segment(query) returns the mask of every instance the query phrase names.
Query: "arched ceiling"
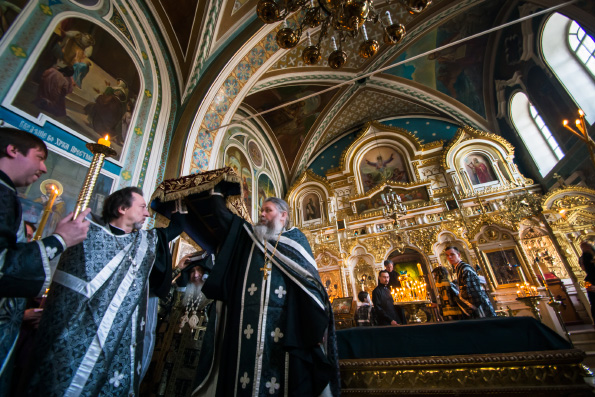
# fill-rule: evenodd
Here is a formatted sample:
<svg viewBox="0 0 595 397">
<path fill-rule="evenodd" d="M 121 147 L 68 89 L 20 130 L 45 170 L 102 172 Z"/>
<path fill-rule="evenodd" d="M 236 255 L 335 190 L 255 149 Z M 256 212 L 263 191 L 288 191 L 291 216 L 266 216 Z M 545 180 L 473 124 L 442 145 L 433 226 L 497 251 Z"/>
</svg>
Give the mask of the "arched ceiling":
<svg viewBox="0 0 595 397">
<path fill-rule="evenodd" d="M 382 43 L 381 31 L 375 26 L 368 26 L 369 35 L 381 42 L 380 52 L 374 57 L 366 60 L 359 58 L 357 51 L 362 39 L 349 39 L 342 47 L 348 54 L 348 63 L 339 72 L 327 66 L 326 59 L 330 50 L 328 39 L 322 42 L 322 62 L 316 66 L 306 66 L 301 59 L 301 51 L 307 43 L 305 32 L 300 44 L 293 50 L 278 49 L 258 73 L 248 74 L 245 83 L 250 88 L 231 100 L 241 104 L 229 109 L 239 109 L 240 105 L 258 112 L 313 94 L 317 95 L 285 108 L 263 115 L 259 121 L 270 127 L 264 130 L 284 153 L 285 179 L 290 183 L 330 144 L 372 120 L 388 120 L 406 117 L 444 120 L 455 125 L 467 125 L 486 130 L 494 130 L 489 121 L 489 97 L 485 90 L 490 81 L 487 66 L 495 55 L 488 34 L 430 54 L 425 53 L 496 26 L 519 14 L 518 10 L 525 1 L 488 0 L 434 0 L 427 10 L 416 16 L 409 15 L 396 1 L 389 5 L 382 1 L 374 3 L 379 11 L 391 10 L 393 21 L 405 24 L 408 34 L 399 46 L 389 46 Z M 212 0 L 207 2 L 150 0 L 152 10 L 169 49 L 176 71 L 187 121 L 177 127 L 185 132 L 197 121 L 189 121 L 207 94 L 196 90 L 198 82 L 216 83 L 224 78 L 222 68 L 208 67 L 214 64 L 223 65 L 234 57 L 239 48 L 244 51 L 275 31 L 278 27 L 263 24 L 255 16 L 256 0 Z M 367 75 L 389 65 L 421 55 L 426 55 L 371 76 Z M 313 43 L 318 37 L 318 30 L 310 29 Z M 289 26 L 295 25 L 294 19 L 289 19 Z M 545 6 L 530 5 L 536 10 Z"/>
</svg>

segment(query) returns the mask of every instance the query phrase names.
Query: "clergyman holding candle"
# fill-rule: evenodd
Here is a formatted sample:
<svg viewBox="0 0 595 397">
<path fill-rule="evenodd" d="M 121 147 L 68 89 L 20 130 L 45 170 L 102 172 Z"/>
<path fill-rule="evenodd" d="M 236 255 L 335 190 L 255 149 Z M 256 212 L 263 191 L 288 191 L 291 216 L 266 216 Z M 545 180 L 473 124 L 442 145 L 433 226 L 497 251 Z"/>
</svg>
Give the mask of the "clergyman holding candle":
<svg viewBox="0 0 595 397">
<path fill-rule="evenodd" d="M 47 172 L 45 162 L 48 151 L 43 141 L 31 133 L 9 128 L 0 128 L 0 303 L 0 395 L 9 395 L 9 388 L 12 370 L 12 355 L 26 304 L 26 298 L 41 296 L 49 285 L 51 280 L 49 261 L 69 247 L 78 244 L 86 238 L 90 223 L 83 218 L 91 211 L 84 211 L 73 221 L 71 213 L 60 221 L 52 235 L 37 241 L 27 242 L 20 201 L 17 196 L 16 188 L 25 187 L 33 183 L 43 174 Z"/>
</svg>

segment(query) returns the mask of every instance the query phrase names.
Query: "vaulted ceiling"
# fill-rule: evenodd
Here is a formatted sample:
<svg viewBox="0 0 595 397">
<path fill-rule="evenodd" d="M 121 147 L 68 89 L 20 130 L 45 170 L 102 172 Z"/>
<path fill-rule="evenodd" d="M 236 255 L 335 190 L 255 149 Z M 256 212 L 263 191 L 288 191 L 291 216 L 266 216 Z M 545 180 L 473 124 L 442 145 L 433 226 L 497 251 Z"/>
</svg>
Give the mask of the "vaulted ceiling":
<svg viewBox="0 0 595 397">
<path fill-rule="evenodd" d="M 327 64 L 326 59 L 331 50 L 329 40 L 322 41 L 322 61 L 316 66 L 305 66 L 300 54 L 307 43 L 306 32 L 297 48 L 289 50 L 278 49 L 274 41 L 275 33 L 279 26 L 265 25 L 256 16 L 257 0 L 190 1 L 149 0 L 151 10 L 168 47 L 174 65 L 182 110 L 178 129 L 188 131 L 196 121 L 193 116 L 200 113 L 206 102 L 210 90 L 220 85 L 219 95 L 228 95 L 229 91 L 222 79 L 237 78 L 238 85 L 228 100 L 219 100 L 217 124 L 202 123 L 214 142 L 217 128 L 232 118 L 227 112 L 235 112 L 240 108 L 255 114 L 292 101 L 296 103 L 258 117 L 267 127 L 268 138 L 282 151 L 285 178 L 290 183 L 331 144 L 372 120 L 389 120 L 403 117 L 437 119 L 494 132 L 492 64 L 498 56 L 499 31 L 469 40 L 465 39 L 516 18 L 531 10 L 541 10 L 559 2 L 546 0 L 533 2 L 496 0 L 434 0 L 427 10 L 418 15 L 409 15 L 398 2 L 377 1 L 374 5 L 380 13 L 390 9 L 394 21 L 405 24 L 407 33 L 400 45 L 390 46 L 383 43 L 381 30 L 370 23 L 368 27 L 369 36 L 381 43 L 379 52 L 371 59 L 360 58 L 357 54 L 362 38 L 348 39 L 343 45 L 349 60 L 341 70 L 333 70 Z M 310 28 L 311 42 L 317 42 L 319 30 Z M 295 25 L 296 15 L 288 19 L 289 26 Z M 463 39 L 459 44 L 435 50 Z M 229 66 L 237 65 L 227 78 Z"/>
</svg>

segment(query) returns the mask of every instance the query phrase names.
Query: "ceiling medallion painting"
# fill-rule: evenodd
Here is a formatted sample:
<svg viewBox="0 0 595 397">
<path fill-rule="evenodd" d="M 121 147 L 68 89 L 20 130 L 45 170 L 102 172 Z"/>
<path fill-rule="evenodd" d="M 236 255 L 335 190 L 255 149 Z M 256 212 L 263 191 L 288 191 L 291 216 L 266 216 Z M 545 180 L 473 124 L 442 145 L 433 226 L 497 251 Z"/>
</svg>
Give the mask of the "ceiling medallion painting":
<svg viewBox="0 0 595 397">
<path fill-rule="evenodd" d="M 296 47 L 300 41 L 304 29 L 320 27 L 320 33 L 317 44 L 313 45 L 308 34 L 308 46 L 302 51 L 302 60 L 308 65 L 317 64 L 321 59 L 321 43 L 323 39 L 329 37 L 329 27 L 333 30 L 330 38 L 334 51 L 328 56 L 328 65 L 335 69 L 341 68 L 347 61 L 347 54 L 343 51 L 342 46 L 348 36 L 354 38 L 359 36 L 360 30 L 364 39 L 359 48 L 359 56 L 366 59 L 374 56 L 379 51 L 379 44 L 377 40 L 369 39 L 365 23 L 379 24 L 384 31 L 384 42 L 390 46 L 399 43 L 405 35 L 405 26 L 399 23 L 393 23 L 389 10 L 383 19 L 374 7 L 371 0 L 318 0 L 315 4 L 314 0 L 260 0 L 257 6 L 257 14 L 262 21 L 268 24 L 279 22 L 295 12 L 300 16 L 299 26 L 295 30 L 285 24 L 278 32 L 276 38 L 277 44 L 284 49 L 288 49 Z M 400 4 L 411 14 L 417 14 L 423 11 L 431 4 L 432 0 L 398 0 Z"/>
</svg>

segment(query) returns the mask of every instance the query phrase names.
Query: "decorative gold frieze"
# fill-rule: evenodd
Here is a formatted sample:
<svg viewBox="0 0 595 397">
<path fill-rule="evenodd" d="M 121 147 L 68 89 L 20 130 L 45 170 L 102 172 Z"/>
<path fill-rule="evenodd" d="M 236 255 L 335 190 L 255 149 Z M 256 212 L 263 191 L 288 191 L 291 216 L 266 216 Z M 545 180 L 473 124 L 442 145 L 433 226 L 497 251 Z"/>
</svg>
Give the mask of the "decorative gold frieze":
<svg viewBox="0 0 595 397">
<path fill-rule="evenodd" d="M 559 396 L 589 392 L 589 386 L 584 383 L 583 376 L 588 375 L 580 364 L 586 354 L 578 349 L 555 351 L 483 354 L 460 356 L 439 356 L 408 358 L 340 360 L 342 395 L 360 395 L 365 392 L 369 395 L 401 394 L 431 392 L 432 395 L 449 395 L 474 392 L 495 395 L 499 393 L 524 395 L 533 394 Z"/>
</svg>

